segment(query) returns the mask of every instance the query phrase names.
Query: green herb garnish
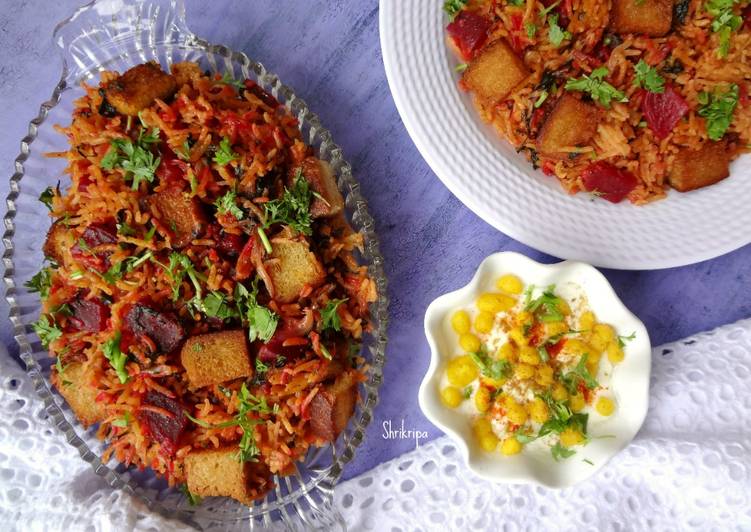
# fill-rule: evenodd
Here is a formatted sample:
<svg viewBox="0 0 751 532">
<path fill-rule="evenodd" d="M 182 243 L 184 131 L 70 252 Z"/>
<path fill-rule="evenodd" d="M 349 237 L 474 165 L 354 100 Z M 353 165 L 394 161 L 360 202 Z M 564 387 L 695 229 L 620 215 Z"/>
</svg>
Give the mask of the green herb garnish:
<svg viewBox="0 0 751 532">
<path fill-rule="evenodd" d="M 33 323 L 32 327 L 40 339 L 43 347 L 47 348 L 49 344 L 62 336 L 62 330 L 57 325 L 53 317 L 52 319 L 47 315 L 42 315 L 37 322 Z"/>
<path fill-rule="evenodd" d="M 549 28 L 548 37 L 550 41 L 555 47 L 559 47 L 563 41 L 572 38 L 572 34 L 568 31 L 564 31 L 558 24 L 559 14 L 553 14 L 547 17 Z"/>
<path fill-rule="evenodd" d="M 223 293 L 216 291 L 212 291 L 203 299 L 202 304 L 203 312 L 208 316 L 218 318 L 223 320 L 226 319 L 236 318 L 239 316 L 238 311 L 229 304 L 226 297 Z"/>
<path fill-rule="evenodd" d="M 526 22 L 525 25 L 525 29 L 527 37 L 530 39 L 534 38 L 538 30 L 538 28 L 536 24 L 532 22 Z"/>
<path fill-rule="evenodd" d="M 665 80 L 659 73 L 657 69 L 651 66 L 642 59 L 634 67 L 635 74 L 634 85 L 643 88 L 653 93 L 664 93 L 665 87 L 664 88 Z"/>
<path fill-rule="evenodd" d="M 219 146 L 214 154 L 213 161 L 220 166 L 224 166 L 237 159 L 239 159 L 239 155 L 232 150 L 229 138 L 225 137 L 220 141 Z"/>
<path fill-rule="evenodd" d="M 479 352 L 474 353 L 470 353 L 470 356 L 480 369 L 481 373 L 485 376 L 494 380 L 499 380 L 508 377 L 511 372 L 511 365 L 507 360 L 491 358 L 485 350 L 482 347 Z"/>
<path fill-rule="evenodd" d="M 218 215 L 222 215 L 229 214 L 235 217 L 238 221 L 243 219 L 244 213 L 240 207 L 236 204 L 237 194 L 233 191 L 229 191 L 217 199 L 214 204 L 216 206 Z"/>
<path fill-rule="evenodd" d="M 127 355 L 123 353 L 120 348 L 121 334 L 118 330 L 113 337 L 102 345 L 102 350 L 105 357 L 109 360 L 110 364 L 115 371 L 121 383 L 124 384 L 130 379 L 125 367 L 127 360 Z"/>
<path fill-rule="evenodd" d="M 575 368 L 561 377 L 562 381 L 570 393 L 574 394 L 578 393 L 578 383 L 583 382 L 586 388 L 591 390 L 596 388 L 600 385 L 595 378 L 594 378 L 587 369 L 586 365 L 588 354 L 584 353 L 581 357 Z"/>
<path fill-rule="evenodd" d="M 30 292 L 38 292 L 42 300 L 44 300 L 49 296 L 49 292 L 51 285 L 51 280 L 52 270 L 48 267 L 44 267 L 28 281 L 24 283 L 24 286 L 28 288 Z"/>
<path fill-rule="evenodd" d="M 632 334 L 627 336 L 623 335 L 618 335 L 617 340 L 618 344 L 620 348 L 624 348 L 625 347 L 627 342 L 634 340 L 636 336 L 636 332 L 632 332 Z"/>
<path fill-rule="evenodd" d="M 110 148 L 101 161 L 101 168 L 110 171 L 121 168 L 125 173 L 125 179 L 132 181 L 132 189 L 137 191 L 142 181 L 151 183 L 154 181 L 155 172 L 161 161 L 161 157 L 155 157 L 150 146 L 160 143 L 159 128 L 153 128 L 150 133 L 145 133 L 146 129 L 141 127 L 138 138 L 135 142 L 129 139 L 114 139 L 110 141 Z"/>
<path fill-rule="evenodd" d="M 190 492 L 186 484 L 182 484 L 179 489 L 186 497 L 190 506 L 195 506 L 201 503 L 202 499 L 200 496 L 195 495 Z"/>
<path fill-rule="evenodd" d="M 537 314 L 538 319 L 542 322 L 549 322 L 562 321 L 564 316 L 559 307 L 561 303 L 561 299 L 554 294 L 555 285 L 549 285 L 539 297 L 533 300 L 531 298 L 531 291 L 525 294 L 525 310 Z"/>
<path fill-rule="evenodd" d="M 276 223 L 286 224 L 296 231 L 308 236 L 312 235 L 312 219 L 309 209 L 311 200 L 313 196 L 309 184 L 302 175 L 302 171 L 298 169 L 293 185 L 291 189 L 285 188 L 282 198 L 273 200 L 264 204 L 266 221 L 263 227 L 267 228 Z"/>
<path fill-rule="evenodd" d="M 606 108 L 609 108 L 612 101 L 624 103 L 629 101 L 623 92 L 618 90 L 603 79 L 608 75 L 609 71 L 605 66 L 594 69 L 591 74 L 577 79 L 569 79 L 565 85 L 565 89 L 571 91 L 577 91 L 589 93 L 593 100 L 598 102 Z"/>
<path fill-rule="evenodd" d="M 717 90 L 713 93 L 703 92 L 698 95 L 698 100 L 701 105 L 697 113 L 706 119 L 707 131 L 709 138 L 716 141 L 722 139 L 732 123 L 733 114 L 738 104 L 739 98 L 739 88 L 737 84 L 732 84 L 727 91 L 721 92 Z"/>
<path fill-rule="evenodd" d="M 235 287 L 234 299 L 235 299 L 239 314 L 247 324 L 249 339 L 252 342 L 259 339 L 265 342 L 269 341 L 276 330 L 279 320 L 279 316 L 269 309 L 257 302 L 258 288 L 257 278 L 253 283 L 251 292 L 246 287 L 239 283 Z"/>
<path fill-rule="evenodd" d="M 49 210 L 52 210 L 52 205 L 53 199 L 55 195 L 55 191 L 50 185 L 41 193 L 38 200 L 47 206 Z"/>
<path fill-rule="evenodd" d="M 245 85 L 244 81 L 235 79 L 233 75 L 230 71 L 225 71 L 221 78 L 222 79 L 218 81 L 226 85 L 232 86 L 239 90 L 245 88 Z"/>
<path fill-rule="evenodd" d="M 343 299 L 331 299 L 321 311 L 321 326 L 322 330 L 328 329 L 332 329 L 337 332 L 341 330 L 341 320 L 337 311 L 338 307 L 343 303 L 347 301 L 347 298 Z"/>
<path fill-rule="evenodd" d="M 451 21 L 456 17 L 456 16 L 467 4 L 468 0 L 446 0 L 443 5 L 443 9 L 446 13 Z"/>
<path fill-rule="evenodd" d="M 740 0 L 708 0 L 705 6 L 705 10 L 714 17 L 711 26 L 713 32 L 718 34 L 720 43 L 717 53 L 719 58 L 726 58 L 729 52 L 732 32 L 736 31 L 743 25 L 743 20 L 741 16 L 734 14 L 733 9 L 736 4 L 741 4 Z"/>
<path fill-rule="evenodd" d="M 556 463 L 562 459 L 566 459 L 576 454 L 576 451 L 567 448 L 561 445 L 560 442 L 556 442 L 556 444 L 551 447 L 551 453 Z"/>
</svg>

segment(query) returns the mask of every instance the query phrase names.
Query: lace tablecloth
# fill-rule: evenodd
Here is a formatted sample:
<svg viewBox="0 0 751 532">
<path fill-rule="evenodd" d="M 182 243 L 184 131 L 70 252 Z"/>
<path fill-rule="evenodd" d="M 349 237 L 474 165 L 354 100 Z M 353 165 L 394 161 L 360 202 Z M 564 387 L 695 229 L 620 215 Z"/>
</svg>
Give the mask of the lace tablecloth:
<svg viewBox="0 0 751 532">
<path fill-rule="evenodd" d="M 336 487 L 335 501 L 351 530 L 405 531 L 410 530 L 687 530 L 751 530 L 751 320 L 747 320 L 654 349 L 650 408 L 645 424 L 633 443 L 588 481 L 564 490 L 551 490 L 540 487 L 490 484 L 473 476 L 464 466 L 456 447 L 445 436 Z M 5 356 L 0 355 L 0 410 L 4 414 L 0 420 L 0 521 L 5 530 L 169 530 L 186 528 L 151 513 L 128 496 L 105 485 L 44 419 L 43 410 L 22 370 Z"/>
</svg>

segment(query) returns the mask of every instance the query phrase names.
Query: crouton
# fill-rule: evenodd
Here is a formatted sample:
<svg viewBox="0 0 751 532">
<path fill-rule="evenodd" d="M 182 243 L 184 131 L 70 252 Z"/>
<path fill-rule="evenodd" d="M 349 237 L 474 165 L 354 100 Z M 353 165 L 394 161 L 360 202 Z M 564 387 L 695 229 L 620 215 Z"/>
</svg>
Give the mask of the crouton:
<svg viewBox="0 0 751 532">
<path fill-rule="evenodd" d="M 463 76 L 463 81 L 468 89 L 474 93 L 479 99 L 494 103 L 504 98 L 525 79 L 529 76 L 530 72 L 522 61 L 502 38 L 482 49 L 470 64 Z"/>
<path fill-rule="evenodd" d="M 177 87 L 174 77 L 162 71 L 158 64 L 154 62 L 149 62 L 132 68 L 108 83 L 104 87 L 104 99 L 120 113 L 124 115 L 135 116 L 141 111 L 153 103 L 155 99 L 166 100 L 173 95 Z"/>
<path fill-rule="evenodd" d="M 270 264 L 268 270 L 275 290 L 274 299 L 282 303 L 289 303 L 295 301 L 305 286 L 317 287 L 325 280 L 325 273 L 322 266 L 316 256 L 309 249 L 307 243 L 301 241 L 275 240 L 273 244 L 273 250 L 271 257 L 276 260 Z"/>
<path fill-rule="evenodd" d="M 353 413 L 358 396 L 356 383 L 346 375 L 334 384 L 318 392 L 310 403 L 310 419 L 311 431 L 316 438 L 332 443 L 344 429 Z"/>
<path fill-rule="evenodd" d="M 72 362 L 63 366 L 63 373 L 54 373 L 53 383 L 84 427 L 88 427 L 103 420 L 106 416 L 104 405 L 95 400 L 100 391 L 91 385 L 89 375 L 84 364 L 80 362 Z"/>
<path fill-rule="evenodd" d="M 156 216 L 172 233 L 171 243 L 173 248 L 182 248 L 189 244 L 203 232 L 206 224 L 206 218 L 200 200 L 178 189 L 168 189 L 153 194 L 147 199 L 148 204 L 156 209 Z"/>
<path fill-rule="evenodd" d="M 171 67 L 171 72 L 175 80 L 178 89 L 184 85 L 190 83 L 194 80 L 199 79 L 202 75 L 200 68 L 196 63 L 187 61 L 173 64 Z"/>
<path fill-rule="evenodd" d="M 709 141 L 700 150 L 692 150 L 685 148 L 678 152 L 669 171 L 668 181 L 673 188 L 681 192 L 686 192 L 717 183 L 730 175 L 729 166 L 734 154 L 725 142 L 713 142 Z"/>
<path fill-rule="evenodd" d="M 613 0 L 611 11 L 610 26 L 618 34 L 635 33 L 656 37 L 665 35 L 671 30 L 673 11 L 673 0 Z"/>
<path fill-rule="evenodd" d="M 181 350 L 181 362 L 186 371 L 191 389 L 197 389 L 205 386 L 219 384 L 233 379 L 251 377 L 253 373 L 244 330 L 234 330 L 193 336 L 186 341 Z"/>
<path fill-rule="evenodd" d="M 185 469 L 188 489 L 191 494 L 203 497 L 210 496 L 221 496 L 230 497 L 246 505 L 251 505 L 258 491 L 252 487 L 251 462 L 242 462 L 238 460 L 237 455 L 239 451 L 238 447 L 227 447 L 218 449 L 194 450 L 185 457 Z"/>
<path fill-rule="evenodd" d="M 583 102 L 571 94 L 565 93 L 555 104 L 552 110 L 542 126 L 537 139 L 537 146 L 539 152 L 549 157 L 564 157 L 568 155 L 565 149 L 583 145 L 589 142 L 596 132 L 601 117 L 599 109 L 593 104 Z"/>
<path fill-rule="evenodd" d="M 69 251 L 76 242 L 76 239 L 72 231 L 64 224 L 59 221 L 55 221 L 48 231 L 46 239 L 42 249 L 45 256 L 53 260 L 60 265 L 64 265 L 66 261 L 65 259 Z"/>
<path fill-rule="evenodd" d="M 310 213 L 314 218 L 321 217 L 328 217 L 336 215 L 343 211 L 344 202 L 329 164 L 314 157 L 308 157 L 297 167 L 292 169 L 291 174 L 292 179 L 296 178 L 297 173 L 301 171 L 301 174 L 310 185 L 312 191 L 316 193 L 310 206 Z"/>
</svg>

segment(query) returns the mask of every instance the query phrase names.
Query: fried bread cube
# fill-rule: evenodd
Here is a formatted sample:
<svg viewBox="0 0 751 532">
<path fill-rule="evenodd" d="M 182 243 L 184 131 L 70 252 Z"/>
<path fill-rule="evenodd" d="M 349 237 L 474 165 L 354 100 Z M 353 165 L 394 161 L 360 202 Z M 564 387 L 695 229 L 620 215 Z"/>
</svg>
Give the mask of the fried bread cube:
<svg viewBox="0 0 751 532">
<path fill-rule="evenodd" d="M 611 11 L 610 27 L 619 34 L 634 33 L 657 37 L 666 35 L 671 30 L 673 11 L 673 0 L 613 0 Z"/>
<path fill-rule="evenodd" d="M 178 89 L 184 85 L 189 83 L 196 79 L 199 79 L 202 75 L 200 68 L 196 63 L 188 61 L 173 64 L 171 67 L 171 72 L 175 80 Z"/>
<path fill-rule="evenodd" d="M 190 197 L 187 193 L 177 189 L 169 189 L 150 195 L 148 201 L 149 206 L 156 208 L 156 216 L 173 234 L 171 242 L 173 247 L 178 249 L 186 246 L 201 234 L 206 224 L 206 218 L 200 200 L 195 197 Z"/>
<path fill-rule="evenodd" d="M 135 116 L 142 110 L 149 106 L 157 99 L 165 100 L 173 95 L 177 87 L 174 77 L 162 71 L 159 65 L 153 61 L 131 68 L 117 78 L 107 83 L 104 87 L 104 98 L 118 112 L 124 115 Z"/>
<path fill-rule="evenodd" d="M 672 187 L 681 192 L 686 192 L 714 184 L 730 176 L 729 165 L 733 155 L 733 151 L 729 149 L 726 142 L 718 142 L 708 141 L 700 150 L 683 149 L 676 155 L 669 173 L 668 180 Z"/>
<path fill-rule="evenodd" d="M 48 231 L 46 239 L 42 249 L 45 256 L 53 260 L 60 265 L 65 265 L 66 251 L 70 250 L 76 241 L 74 234 L 66 225 L 59 221 L 55 221 Z"/>
<path fill-rule="evenodd" d="M 251 463 L 239 461 L 237 456 L 239 451 L 239 447 L 227 447 L 218 449 L 193 450 L 185 457 L 185 464 L 188 490 L 191 494 L 203 497 L 210 496 L 223 496 L 230 497 L 244 504 L 251 505 L 256 493 L 252 488 Z"/>
<path fill-rule="evenodd" d="M 335 383 L 319 391 L 310 403 L 310 419 L 311 431 L 316 438 L 328 442 L 333 442 L 346 426 L 354 411 L 358 396 L 356 383 L 346 374 Z"/>
<path fill-rule="evenodd" d="M 82 424 L 86 428 L 93 424 L 102 421 L 106 416 L 104 405 L 96 400 L 99 390 L 91 385 L 86 366 L 80 362 L 73 362 L 63 366 L 63 373 L 54 373 L 53 383 Z"/>
<path fill-rule="evenodd" d="M 542 126 L 537 139 L 538 150 L 541 154 L 551 157 L 565 157 L 569 154 L 564 149 L 584 145 L 590 141 L 596 132 L 601 117 L 599 109 L 593 104 L 584 102 L 570 94 L 565 93 L 555 104 L 552 110 Z"/>
<path fill-rule="evenodd" d="M 321 264 L 315 254 L 311 251 L 305 241 L 274 240 L 273 245 L 272 259 L 276 259 L 268 269 L 275 291 L 275 300 L 284 303 L 289 303 L 295 301 L 305 286 L 317 287 L 325 280 L 325 273 Z"/>
<path fill-rule="evenodd" d="M 253 374 L 246 337 L 246 333 L 242 330 L 234 330 L 199 335 L 189 338 L 182 347 L 180 356 L 181 362 L 186 372 L 191 389 L 197 389 L 205 386 L 218 384 L 235 379 L 251 377 Z"/>
<path fill-rule="evenodd" d="M 523 62 L 503 39 L 499 39 L 480 51 L 463 75 L 463 81 L 466 85 L 479 99 L 494 103 L 506 97 L 516 87 L 529 76 L 530 72 Z"/>
<path fill-rule="evenodd" d="M 314 218 L 334 216 L 342 212 L 344 205 L 344 200 L 339 190 L 333 173 L 328 163 L 320 160 L 315 157 L 307 157 L 298 167 L 291 169 L 291 179 L 294 179 L 299 171 L 302 176 L 309 183 L 311 188 L 317 195 L 313 199 L 310 206 L 310 213 Z"/>
</svg>

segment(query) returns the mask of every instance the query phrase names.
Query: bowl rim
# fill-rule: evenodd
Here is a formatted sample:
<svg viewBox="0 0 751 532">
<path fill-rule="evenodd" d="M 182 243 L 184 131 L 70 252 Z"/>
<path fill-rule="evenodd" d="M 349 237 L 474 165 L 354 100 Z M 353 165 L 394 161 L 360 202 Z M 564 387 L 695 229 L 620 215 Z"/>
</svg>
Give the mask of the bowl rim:
<svg viewBox="0 0 751 532">
<path fill-rule="evenodd" d="M 539 263 L 517 252 L 504 251 L 492 254 L 483 259 L 468 283 L 455 290 L 438 296 L 427 307 L 424 320 L 424 328 L 431 354 L 429 366 L 421 382 L 418 394 L 420 408 L 426 417 L 456 443 L 468 468 L 479 477 L 498 483 L 533 484 L 551 488 L 565 488 L 584 481 L 593 475 L 633 440 L 643 424 L 649 408 L 649 390 L 652 351 L 648 331 L 642 322 L 621 301 L 604 275 L 593 266 L 579 261 L 562 261 L 550 264 Z M 438 329 L 444 325 L 450 313 L 460 305 L 459 300 L 471 301 L 482 289 L 481 279 L 488 269 L 494 278 L 505 273 L 520 273 L 510 269 L 503 269 L 503 264 L 509 261 L 525 265 L 530 268 L 546 272 L 549 277 L 545 282 L 555 282 L 556 278 L 569 271 L 579 271 L 592 279 L 612 307 L 613 311 L 631 323 L 627 329 L 636 331 L 638 342 L 629 348 L 629 357 L 637 359 L 642 367 L 638 382 L 634 384 L 638 394 L 639 411 L 632 412 L 636 418 L 628 427 L 628 437 L 617 439 L 610 455 L 593 466 L 585 466 L 586 473 L 577 479 L 564 478 L 551 481 L 534 474 L 528 467 L 525 473 L 497 474 L 477 462 L 483 451 L 479 451 L 457 430 L 440 418 L 444 417 L 465 418 L 464 414 L 454 413 L 440 404 L 437 382 L 442 362 L 452 357 L 453 353 L 443 354 L 439 348 Z M 550 457 L 550 464 L 557 465 Z M 437 408 L 443 408 L 442 416 Z M 517 456 L 524 460 L 524 454 Z"/>
<path fill-rule="evenodd" d="M 298 517 L 307 524 L 309 517 L 302 512 L 306 510 L 316 519 L 333 518 L 332 524 L 343 524 L 341 517 L 331 506 L 333 488 L 341 476 L 344 466 L 354 458 L 355 451 L 365 439 L 365 430 L 371 422 L 378 399 L 378 390 L 383 380 L 387 334 L 389 302 L 383 256 L 373 220 L 364 197 L 340 146 L 334 142 L 330 131 L 321 125 L 318 115 L 312 112 L 305 101 L 260 62 L 250 59 L 248 55 L 221 44 L 213 44 L 197 36 L 187 27 L 184 0 L 162 0 L 175 24 L 170 29 L 170 43 L 179 38 L 183 51 L 194 52 L 205 58 L 210 55 L 239 66 L 243 74 L 265 80 L 274 95 L 281 94 L 285 100 L 283 104 L 289 112 L 300 119 L 299 129 L 307 128 L 309 136 L 303 139 L 314 148 L 326 146 L 325 150 L 351 214 L 346 217 L 351 223 L 355 218 L 365 241 L 365 264 L 377 287 L 378 299 L 369 307 L 377 328 L 366 335 L 373 340 L 365 348 L 371 353 L 368 380 L 364 382 L 359 402 L 362 412 L 348 421 L 353 433 L 345 437 L 346 429 L 339 437 L 344 442 L 339 453 L 333 443 L 319 449 L 332 449 L 331 463 L 325 467 L 325 473 L 301 483 L 299 489 L 282 493 L 276 488 L 277 497 L 273 503 L 264 502 L 249 507 L 249 514 L 241 519 L 261 520 L 265 526 L 275 519 L 271 514 L 280 515 L 284 521 Z M 160 500 L 147 497 L 136 491 L 134 481 L 116 470 L 119 461 L 111 467 L 102 463 L 97 453 L 75 432 L 74 425 L 81 426 L 77 421 L 70 423 L 55 398 L 41 367 L 35 358 L 29 331 L 22 320 L 15 261 L 17 201 L 21 193 L 21 181 L 25 174 L 25 163 L 31 155 L 31 148 L 51 110 L 59 104 L 64 93 L 72 87 L 68 59 L 62 50 L 62 73 L 49 98 L 42 103 L 36 116 L 30 120 L 27 134 L 21 140 L 19 153 L 14 162 L 14 173 L 10 176 L 4 219 L 3 283 L 14 338 L 19 347 L 19 353 L 36 394 L 42 399 L 51 423 L 59 430 L 98 476 L 103 477 L 111 487 L 121 489 L 138 498 L 149 507 L 168 517 L 175 517 L 195 526 L 194 517 L 213 518 L 202 511 L 185 508 L 174 510 L 167 509 Z M 150 0 L 93 0 L 78 8 L 54 27 L 53 39 L 57 39 L 59 31 L 78 17 L 101 4 L 122 2 L 142 7 Z M 241 518 L 231 518 L 221 522 L 238 522 Z M 314 494 L 323 499 L 316 501 Z"/>
</svg>

